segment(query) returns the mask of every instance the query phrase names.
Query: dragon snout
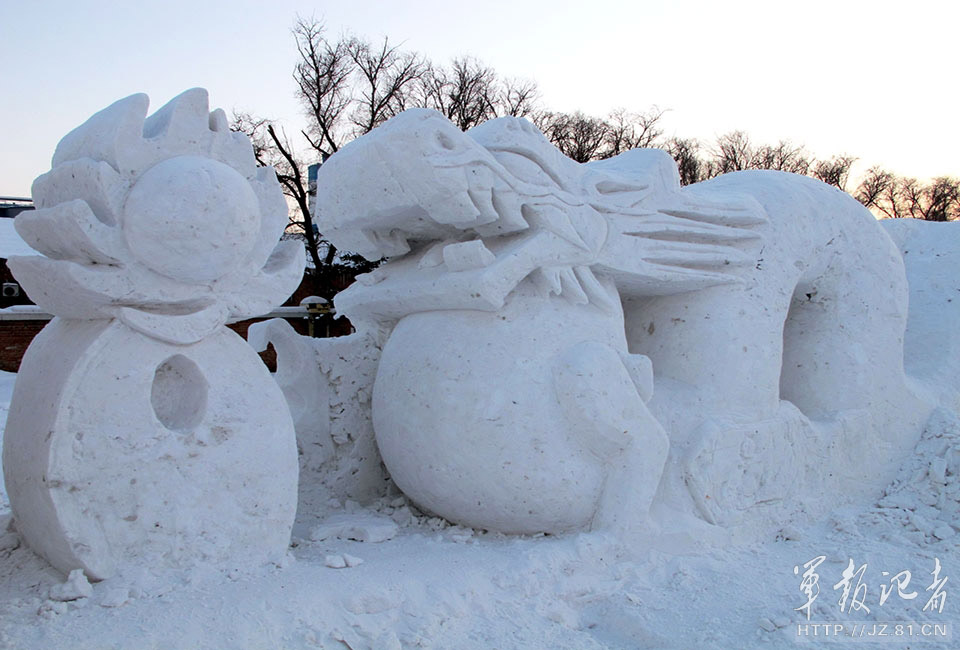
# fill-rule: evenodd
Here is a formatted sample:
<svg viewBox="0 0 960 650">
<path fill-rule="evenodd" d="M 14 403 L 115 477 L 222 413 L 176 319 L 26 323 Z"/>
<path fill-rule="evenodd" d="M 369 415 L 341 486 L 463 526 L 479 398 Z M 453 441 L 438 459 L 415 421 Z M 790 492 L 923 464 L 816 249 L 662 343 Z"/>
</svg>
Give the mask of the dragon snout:
<svg viewBox="0 0 960 650">
<path fill-rule="evenodd" d="M 437 113 L 421 111 L 400 114 L 384 125 L 344 147 L 323 165 L 317 179 L 317 223 L 322 233 L 340 248 L 353 251 L 372 259 L 402 255 L 410 250 L 410 242 L 458 238 L 466 230 L 498 221 L 502 216 L 494 202 L 494 186 L 498 185 L 497 163 L 487 151 Z"/>
</svg>

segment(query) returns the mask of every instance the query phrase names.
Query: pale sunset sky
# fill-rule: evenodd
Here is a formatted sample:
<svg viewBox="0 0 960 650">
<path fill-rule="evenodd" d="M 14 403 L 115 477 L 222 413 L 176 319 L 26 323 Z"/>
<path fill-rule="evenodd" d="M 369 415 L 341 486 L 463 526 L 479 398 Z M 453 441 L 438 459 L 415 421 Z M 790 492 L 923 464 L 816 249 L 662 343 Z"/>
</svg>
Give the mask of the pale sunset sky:
<svg viewBox="0 0 960 650">
<path fill-rule="evenodd" d="M 297 58 L 290 30 L 297 14 L 322 18 L 331 37 L 347 32 L 374 41 L 384 36 L 441 64 L 460 54 L 475 56 L 504 76 L 536 80 L 546 108 L 602 115 L 617 107 L 641 112 L 654 104 L 668 110 L 663 122 L 668 135 L 708 139 L 735 129 L 745 130 L 757 143 L 788 139 L 821 157 L 844 153 L 859 157 L 854 175 L 877 163 L 898 174 L 926 178 L 941 175 L 960 176 L 956 34 L 960 18 L 960 3 L 922 0 L 908 2 L 821 0 L 799 2 L 614 0 L 567 2 L 560 0 L 462 2 L 422 1 L 362 2 L 317 0 L 113 2 L 105 0 L 0 2 L 0 196 L 28 196 L 32 179 L 47 170 L 57 141 L 96 111 L 136 91 L 149 93 L 154 110 L 186 88 L 201 86 L 209 89 L 212 107 L 246 110 L 282 121 L 293 133 L 303 124 L 290 75 Z"/>
</svg>

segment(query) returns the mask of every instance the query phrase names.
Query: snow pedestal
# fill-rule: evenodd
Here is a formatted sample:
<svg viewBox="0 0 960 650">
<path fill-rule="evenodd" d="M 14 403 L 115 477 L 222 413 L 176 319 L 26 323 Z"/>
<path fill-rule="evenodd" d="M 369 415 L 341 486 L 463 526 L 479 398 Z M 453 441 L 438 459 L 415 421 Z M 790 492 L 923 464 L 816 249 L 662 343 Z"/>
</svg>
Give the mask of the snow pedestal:
<svg viewBox="0 0 960 650">
<path fill-rule="evenodd" d="M 277 243 L 286 224 L 286 207 L 272 170 L 255 167 L 249 140 L 228 130 L 223 111 L 208 112 L 205 90 L 186 91 L 146 120 L 147 97 L 138 94 L 106 108 L 61 141 L 52 169 L 33 184 L 37 210 L 17 218 L 17 231 L 45 257 L 11 258 L 9 266 L 38 305 L 58 316 L 30 345 L 18 377 L 4 439 L 3 462 L 6 485 L 18 530 L 28 544 L 66 574 L 78 568 L 94 579 L 106 578 L 132 564 L 184 565 L 199 561 L 247 564 L 280 559 L 286 551 L 296 507 L 297 463 L 293 424 L 281 392 L 251 348 L 224 326 L 225 320 L 262 314 L 290 293 L 302 275 L 304 253 L 297 242 Z"/>
</svg>

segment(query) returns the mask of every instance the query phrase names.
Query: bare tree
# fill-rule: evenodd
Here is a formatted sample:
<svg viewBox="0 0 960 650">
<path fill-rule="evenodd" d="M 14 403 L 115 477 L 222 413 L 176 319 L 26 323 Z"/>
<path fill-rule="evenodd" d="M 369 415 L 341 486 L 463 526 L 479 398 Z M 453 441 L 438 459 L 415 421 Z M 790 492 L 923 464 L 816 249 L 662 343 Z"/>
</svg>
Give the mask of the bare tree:
<svg viewBox="0 0 960 650">
<path fill-rule="evenodd" d="M 535 82 L 529 80 L 513 79 L 504 80 L 499 96 L 497 107 L 499 115 L 504 116 L 522 117 L 531 116 L 535 113 L 540 98 L 538 88 Z"/>
<path fill-rule="evenodd" d="M 913 178 L 898 178 L 898 190 L 895 195 L 896 199 L 899 203 L 893 210 L 897 216 L 904 216 L 931 221 L 947 221 L 955 219 L 960 211 L 960 181 L 946 177 L 939 177 L 924 185 Z"/>
<path fill-rule="evenodd" d="M 583 163 L 603 158 L 604 148 L 609 135 L 610 127 L 604 120 L 577 112 L 571 114 L 563 113 L 544 112 L 537 116 L 536 124 L 547 137 L 563 154 L 577 162 Z"/>
<path fill-rule="evenodd" d="M 428 68 L 426 62 L 416 54 L 400 52 L 396 46 L 391 46 L 387 38 L 377 47 L 353 37 L 347 44 L 346 49 L 355 66 L 359 80 L 356 91 L 355 108 L 352 117 L 355 135 L 362 135 L 407 108 L 413 84 L 425 74 Z"/>
<path fill-rule="evenodd" d="M 748 135 L 742 131 L 734 131 L 718 137 L 710 152 L 716 165 L 718 174 L 744 170 L 752 168 L 754 156 L 753 148 Z"/>
<path fill-rule="evenodd" d="M 932 221 L 948 221 L 960 218 L 960 180 L 947 177 L 939 177 L 926 184 L 921 183 L 917 179 L 900 177 L 878 167 L 872 167 L 868 171 L 855 192 L 855 197 L 867 207 L 873 209 L 881 216 L 887 218 L 901 218 L 908 217 Z"/>
<path fill-rule="evenodd" d="M 834 186 L 846 192 L 846 187 L 852 167 L 857 158 L 849 155 L 836 155 L 829 159 L 815 161 L 810 172 L 811 175 L 821 181 Z"/>
<path fill-rule="evenodd" d="M 663 149 L 672 156 L 677 165 L 681 186 L 689 185 L 709 178 L 708 171 L 709 163 L 701 158 L 701 146 L 699 141 L 693 138 L 685 138 L 671 137 L 664 145 Z"/>
<path fill-rule="evenodd" d="M 267 119 L 254 117 L 248 113 L 235 112 L 231 126 L 232 130 L 243 132 L 249 137 L 253 145 L 255 158 L 261 166 L 273 166 L 284 194 L 293 202 L 295 207 L 290 213 L 290 226 L 294 232 L 304 238 L 307 251 L 315 268 L 331 264 L 336 251 L 332 244 L 320 237 L 313 224 L 312 216 L 309 209 L 309 197 L 308 180 L 302 176 L 306 167 L 294 152 L 294 148 L 283 129 L 278 129 Z"/>
<path fill-rule="evenodd" d="M 289 232 L 302 237 L 311 260 L 315 279 L 330 266 L 354 258 L 348 253 L 338 254 L 338 250 L 317 231 L 309 207 L 308 169 L 311 162 L 321 163 L 334 154 L 349 140 L 369 131 L 407 107 L 413 94 L 413 84 L 425 74 L 428 66 L 421 56 L 401 51 L 386 39 L 376 46 L 355 37 L 328 38 L 322 23 L 315 19 L 297 18 L 292 30 L 299 58 L 293 73 L 298 98 L 307 119 L 307 126 L 301 131 L 306 147 L 296 145 L 281 128 L 267 119 L 243 112 L 235 112 L 232 128 L 246 133 L 252 139 L 258 162 L 275 166 L 282 189 L 292 204 Z"/>
<path fill-rule="evenodd" d="M 466 130 L 496 116 L 501 92 L 496 73 L 472 57 L 461 57 L 454 60 L 449 68 L 434 66 L 424 74 L 420 88 L 419 105 L 437 110 L 462 130 Z"/>
<path fill-rule="evenodd" d="M 807 174 L 811 166 L 811 160 L 803 147 L 792 145 L 789 141 L 781 140 L 775 145 L 763 145 L 750 151 L 750 159 L 748 163 L 748 168 L 757 169 L 765 169 L 783 171 L 800 174 Z"/>
<path fill-rule="evenodd" d="M 664 133 L 660 125 L 664 111 L 655 106 L 645 113 L 631 113 L 619 108 L 609 114 L 607 121 L 607 130 L 605 148 L 601 155 L 605 159 L 635 148 L 646 148 L 654 146 Z"/>
<path fill-rule="evenodd" d="M 931 221 L 948 221 L 960 219 L 960 180 L 947 177 L 938 177 L 925 187 L 923 195 L 923 219 Z"/>
<path fill-rule="evenodd" d="M 654 107 L 644 113 L 631 113 L 624 110 L 614 111 L 605 119 L 587 115 L 579 111 L 572 113 L 542 111 L 530 116 L 534 123 L 559 150 L 577 162 L 606 159 L 634 148 L 654 146 L 663 133 L 660 123 L 664 111 Z"/>
<path fill-rule="evenodd" d="M 308 118 L 308 125 L 303 134 L 310 146 L 323 158 L 335 153 L 344 142 L 346 136 L 342 131 L 344 117 L 352 102 L 351 89 L 351 79 L 355 64 L 350 54 L 349 42 L 345 37 L 332 42 L 326 39 L 323 24 L 313 19 L 296 18 L 293 32 L 300 61 L 295 66 L 293 77 L 298 89 L 297 96 Z"/>
<path fill-rule="evenodd" d="M 902 179 L 894 176 L 892 182 L 886 187 L 885 192 L 881 195 L 881 199 L 877 206 L 883 214 L 890 218 L 901 218 L 910 217 L 911 215 L 907 208 L 909 201 L 905 197 L 905 189 L 909 191 Z"/>
<path fill-rule="evenodd" d="M 895 177 L 891 174 L 879 167 L 875 166 L 868 169 L 864 177 L 854 193 L 854 197 L 867 207 L 876 209 L 881 211 L 879 205 L 883 197 L 887 195 L 890 187 L 895 182 Z"/>
</svg>

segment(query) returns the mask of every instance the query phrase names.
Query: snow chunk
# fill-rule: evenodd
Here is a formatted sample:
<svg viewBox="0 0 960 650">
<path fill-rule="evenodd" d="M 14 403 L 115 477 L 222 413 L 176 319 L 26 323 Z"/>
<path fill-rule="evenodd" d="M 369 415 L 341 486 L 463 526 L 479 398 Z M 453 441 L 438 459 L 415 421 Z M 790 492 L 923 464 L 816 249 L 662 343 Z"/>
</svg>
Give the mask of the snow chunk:
<svg viewBox="0 0 960 650">
<path fill-rule="evenodd" d="M 955 531 L 949 524 L 943 523 L 933 529 L 932 534 L 937 538 L 941 540 L 945 540 L 951 538 L 955 535 Z"/>
<path fill-rule="evenodd" d="M 130 600 L 130 590 L 126 588 L 114 588 L 106 591 L 100 600 L 99 604 L 103 607 L 113 608 L 122 606 Z"/>
<path fill-rule="evenodd" d="M 314 541 L 321 541 L 332 538 L 355 540 L 355 541 L 375 543 L 386 541 L 394 537 L 398 530 L 398 526 L 391 518 L 365 513 L 332 515 L 310 531 L 310 539 Z"/>
<path fill-rule="evenodd" d="M 70 573 L 66 582 L 62 584 L 51 587 L 50 592 L 50 600 L 63 602 L 76 600 L 82 598 L 89 598 L 93 593 L 93 587 L 89 582 L 81 569 L 74 569 Z"/>
<path fill-rule="evenodd" d="M 346 568 L 347 564 L 345 558 L 341 555 L 329 555 L 325 557 L 325 566 L 329 568 L 339 569 L 342 568 Z"/>
<path fill-rule="evenodd" d="M 345 562 L 347 567 L 354 567 L 364 563 L 363 559 L 347 554 L 343 554 L 343 558 Z"/>
</svg>

